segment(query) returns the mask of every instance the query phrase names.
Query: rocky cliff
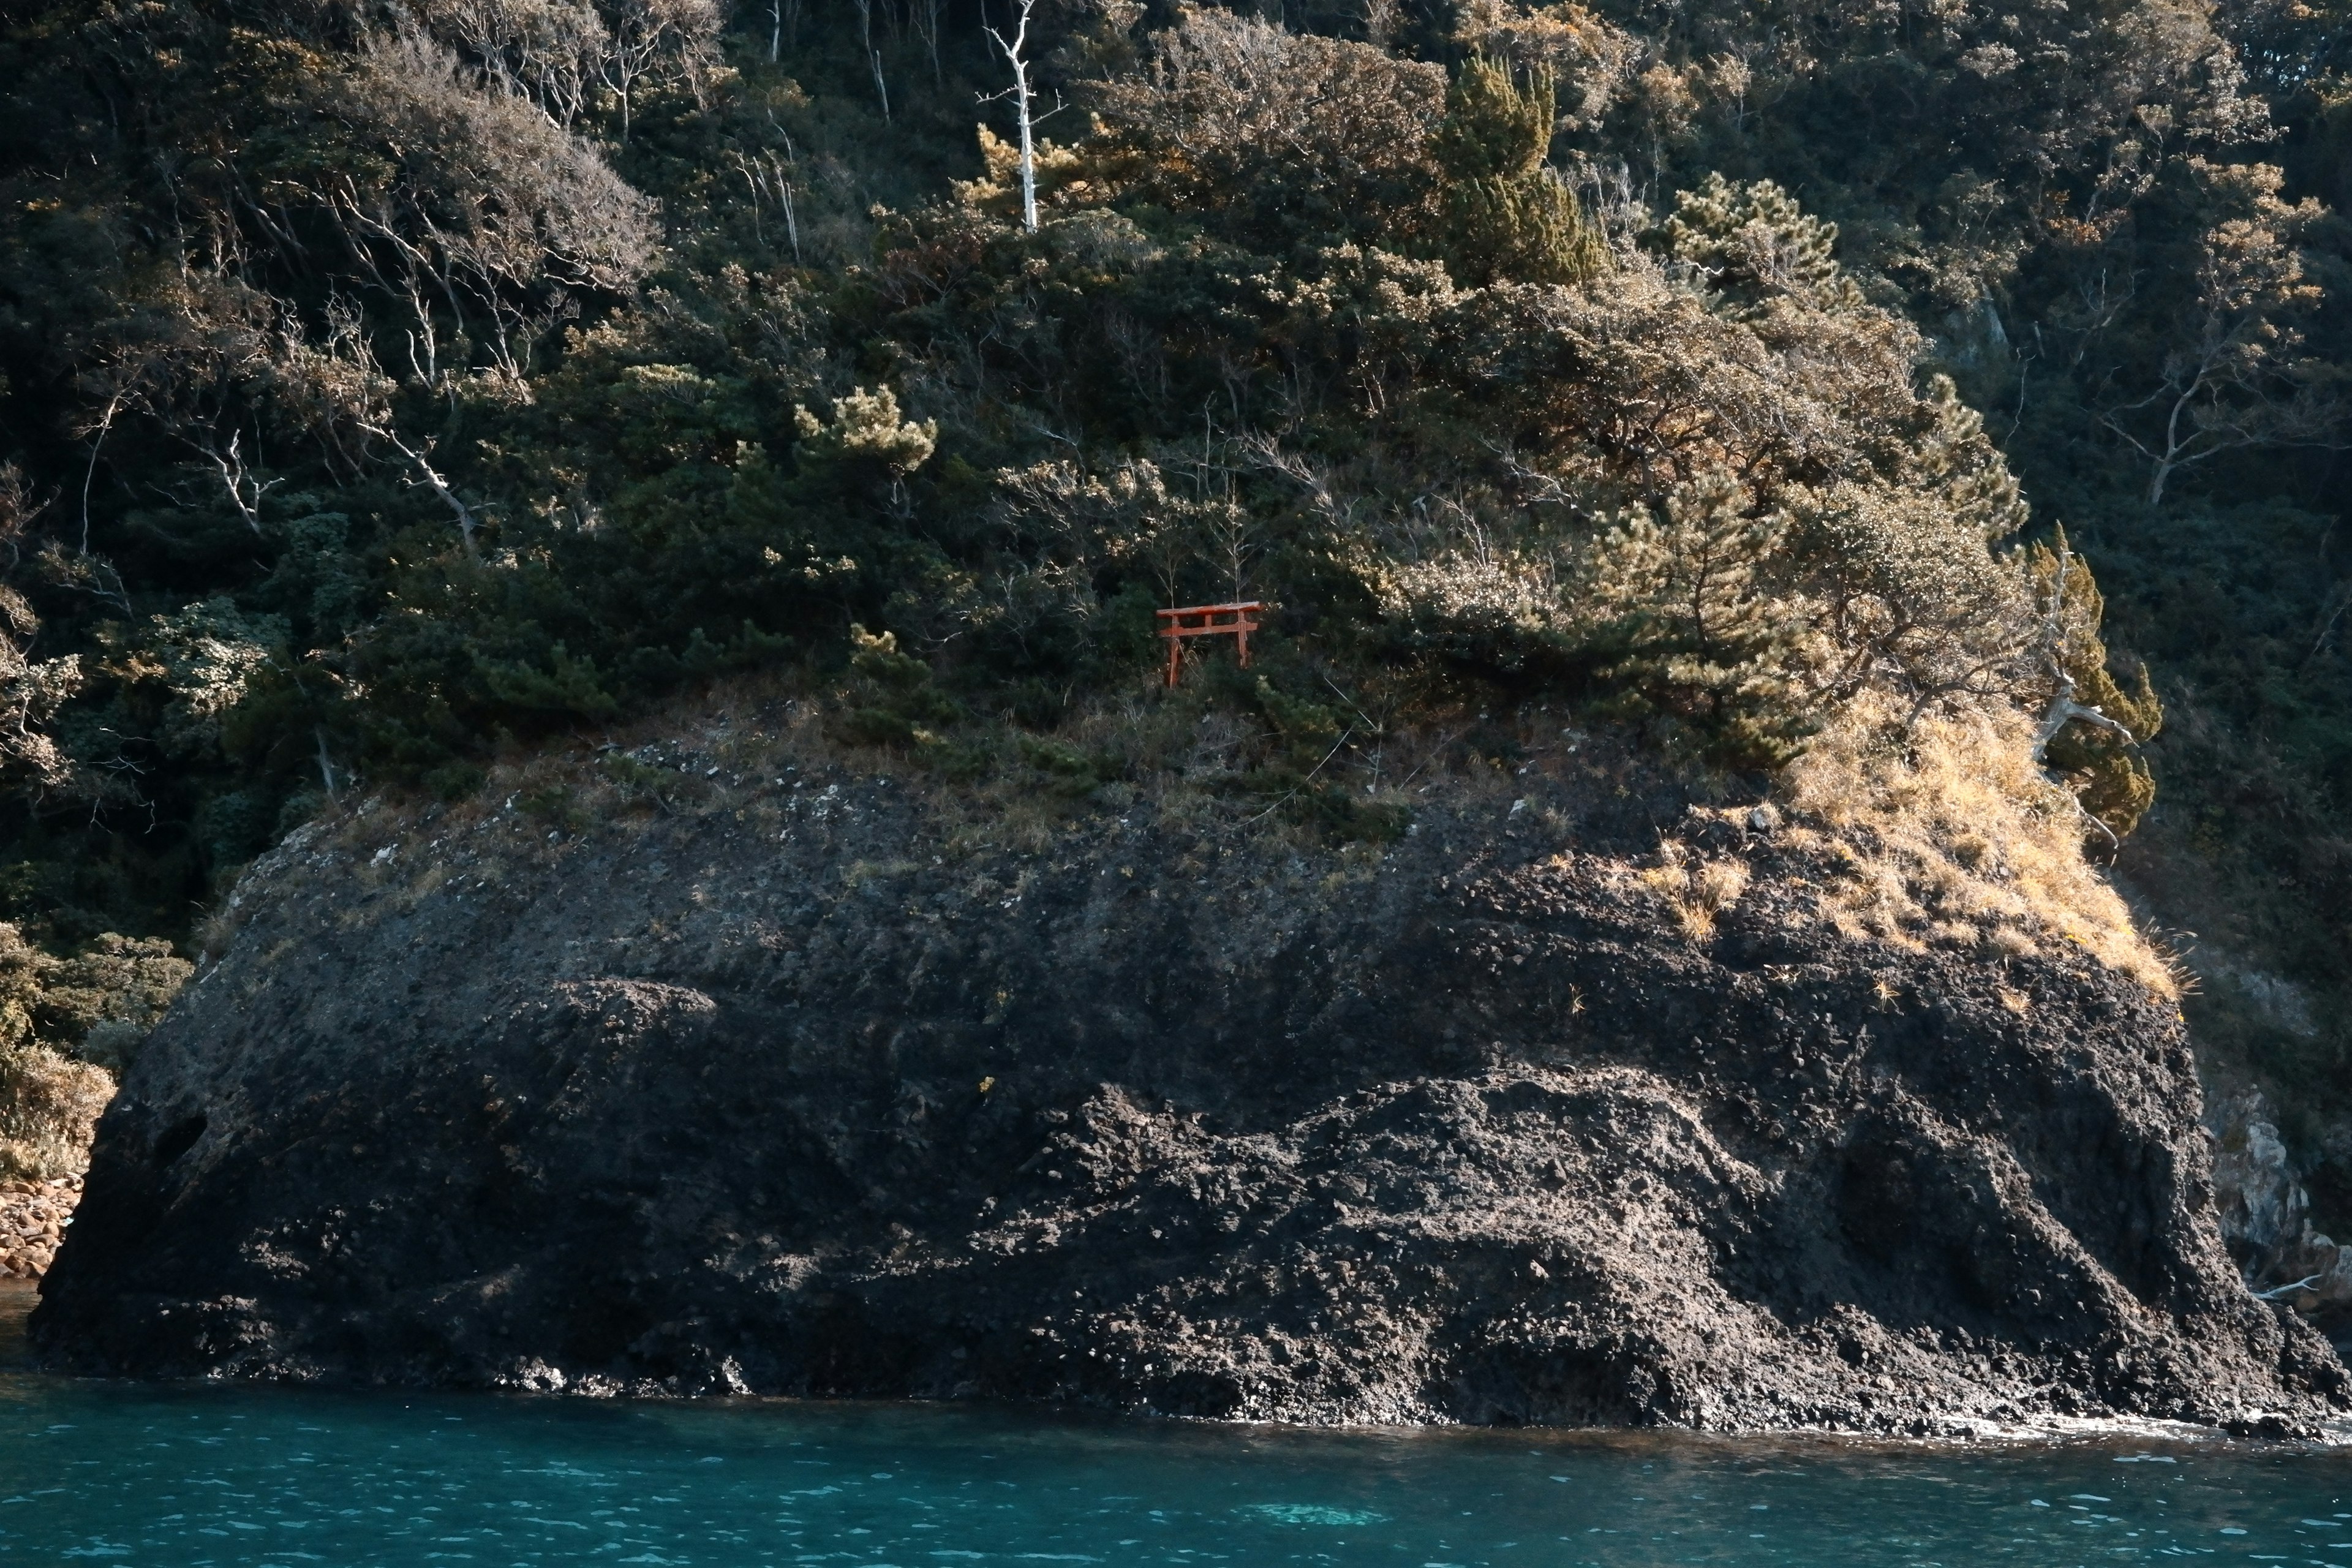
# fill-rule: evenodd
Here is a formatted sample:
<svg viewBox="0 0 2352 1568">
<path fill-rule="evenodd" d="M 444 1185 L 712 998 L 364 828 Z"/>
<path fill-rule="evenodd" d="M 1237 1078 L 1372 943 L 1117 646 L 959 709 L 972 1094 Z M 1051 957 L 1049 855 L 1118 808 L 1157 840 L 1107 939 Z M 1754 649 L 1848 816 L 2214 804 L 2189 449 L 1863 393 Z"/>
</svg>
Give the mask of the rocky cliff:
<svg viewBox="0 0 2352 1568">
<path fill-rule="evenodd" d="M 1212 1417 L 1936 1429 L 1973 1419 L 2126 1412 L 2282 1430 L 2343 1398 L 2344 1370 L 2311 1330 L 2248 1294 L 2222 1250 L 2193 1069 L 2173 1006 L 2076 952 L 1999 958 L 1854 940 L 1811 914 L 1823 849 L 1763 814 L 1696 808 L 1664 818 L 1676 842 L 1730 868 L 1702 920 L 1659 890 L 1660 797 L 1556 769 L 1427 791 L 1409 836 L 1329 849 L 1233 811 L 1112 795 L 1032 809 L 1051 831 L 1016 840 L 956 798 L 814 748 L 744 754 L 700 741 L 605 763 L 665 781 L 625 816 L 547 805 L 555 793 L 427 813 L 375 806 L 295 837 L 239 887 L 236 931 L 150 1043 L 102 1125 L 84 1201 L 33 1325 L 52 1364 L 116 1372 L 586 1390 L 1045 1397 Z"/>
<path fill-rule="evenodd" d="M 2249 1284 L 2266 1299 L 2282 1300 L 2332 1339 L 2341 1352 L 2352 1339 L 2352 1245 L 2339 1244 L 2313 1223 L 2310 1198 L 2261 1091 L 2243 1089 L 2209 1101 L 2205 1121 L 2213 1141 L 2215 1197 L 2225 1244 Z"/>
</svg>

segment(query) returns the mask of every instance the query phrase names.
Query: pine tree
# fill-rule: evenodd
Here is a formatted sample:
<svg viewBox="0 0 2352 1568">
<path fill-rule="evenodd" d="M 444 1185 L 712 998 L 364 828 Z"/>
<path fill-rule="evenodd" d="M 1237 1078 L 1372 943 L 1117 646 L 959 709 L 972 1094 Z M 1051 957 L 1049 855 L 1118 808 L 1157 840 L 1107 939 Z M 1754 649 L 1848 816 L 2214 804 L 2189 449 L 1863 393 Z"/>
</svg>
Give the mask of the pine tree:
<svg viewBox="0 0 2352 1568">
<path fill-rule="evenodd" d="M 1592 277 L 1606 266 L 1606 250 L 1572 193 L 1545 163 L 1554 121 L 1556 80 L 1548 69 L 1537 69 L 1521 88 L 1507 63 L 1480 56 L 1465 66 L 1449 89 L 1447 115 L 1437 132 L 1433 148 L 1444 178 L 1442 196 L 1447 263 L 1459 280 L 1481 286 L 1502 280 L 1535 283 L 1572 283 Z"/>
<path fill-rule="evenodd" d="M 1674 258 L 1692 268 L 1740 314 L 1757 310 L 1774 296 L 1792 297 L 1823 310 L 1851 310 L 1864 305 L 1864 296 L 1835 258 L 1838 226 L 1809 216 L 1785 189 L 1769 180 L 1738 185 L 1712 172 L 1699 190 L 1678 192 L 1676 209 L 1661 231 L 1664 247 Z"/>
<path fill-rule="evenodd" d="M 1661 510 L 1639 509 L 1594 544 L 1577 597 L 1595 619 L 1596 642 L 1617 650 L 1606 671 L 1625 688 L 1627 709 L 1699 721 L 1709 736 L 1708 751 L 1734 764 L 1776 766 L 1787 761 L 1818 717 L 1802 696 L 1800 676 L 1806 660 L 1806 607 L 1776 584 L 1787 521 L 1778 513 L 1758 515 L 1753 496 L 1727 473 L 1716 470 L 1675 488 Z"/>
</svg>

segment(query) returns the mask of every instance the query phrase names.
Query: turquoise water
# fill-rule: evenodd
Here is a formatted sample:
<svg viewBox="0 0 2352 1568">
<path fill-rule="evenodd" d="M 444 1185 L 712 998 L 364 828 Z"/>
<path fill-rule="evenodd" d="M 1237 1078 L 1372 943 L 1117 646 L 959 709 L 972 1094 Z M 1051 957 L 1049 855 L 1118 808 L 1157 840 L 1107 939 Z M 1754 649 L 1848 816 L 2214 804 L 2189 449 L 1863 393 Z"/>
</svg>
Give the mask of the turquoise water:
<svg viewBox="0 0 2352 1568">
<path fill-rule="evenodd" d="M 690 1405 L 144 1386 L 0 1373 L 0 1562 L 169 1565 L 607 1563 L 940 1568 L 961 1565 L 1359 1563 L 1411 1567 L 1560 1564 L 2126 1564 L 2202 1561 L 2352 1565 L 2352 1457 L 2219 1444 L 1924 1447 L 1488 1433 L 1338 1434 L 1056 1418 L 999 1409 L 750 1402 Z"/>
</svg>

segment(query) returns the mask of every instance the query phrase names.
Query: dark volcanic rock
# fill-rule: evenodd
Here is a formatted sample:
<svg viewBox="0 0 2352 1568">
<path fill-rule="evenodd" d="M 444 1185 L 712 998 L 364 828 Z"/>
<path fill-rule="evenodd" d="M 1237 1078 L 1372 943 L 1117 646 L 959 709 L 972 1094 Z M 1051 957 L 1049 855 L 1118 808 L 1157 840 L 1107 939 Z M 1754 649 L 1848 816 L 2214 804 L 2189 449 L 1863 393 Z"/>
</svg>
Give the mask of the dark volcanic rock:
<svg viewBox="0 0 2352 1568">
<path fill-rule="evenodd" d="M 2293 1427 L 2338 1399 L 2345 1374 L 2324 1342 L 2242 1289 L 2217 1236 L 2193 1070 L 2174 1009 L 2080 956 L 1995 962 L 1855 943 L 1802 917 L 1801 866 L 1759 834 L 1731 844 L 1756 878 L 1709 941 L 1684 936 L 1602 825 L 1453 795 L 1388 851 L 1307 852 L 1234 827 L 1092 811 L 1038 855 L 977 847 L 902 786 L 815 768 L 794 788 L 721 789 L 682 814 L 607 826 L 555 845 L 516 814 L 434 826 L 357 816 L 279 850 L 241 887 L 247 923 L 154 1037 L 103 1124 L 85 1199 L 33 1325 L 53 1365 L 138 1373 L 597 1389 L 1049 1397 L 1217 1417 L 1928 1428 L 1944 1418 L 2125 1413 Z"/>
</svg>

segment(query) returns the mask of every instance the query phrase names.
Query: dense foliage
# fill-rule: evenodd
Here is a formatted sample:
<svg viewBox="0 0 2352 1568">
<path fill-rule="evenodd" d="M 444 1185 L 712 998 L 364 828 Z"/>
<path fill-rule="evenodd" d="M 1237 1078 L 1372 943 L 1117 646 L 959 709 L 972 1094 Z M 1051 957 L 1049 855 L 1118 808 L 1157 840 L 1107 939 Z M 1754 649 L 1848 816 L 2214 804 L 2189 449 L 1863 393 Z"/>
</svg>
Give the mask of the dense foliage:
<svg viewBox="0 0 2352 1568">
<path fill-rule="evenodd" d="M 8 549 L 0 658 L 0 915 L 56 963 L 184 931 L 240 864 L 332 794 L 395 784 L 460 793 L 500 748 L 616 718 L 726 670 L 790 668 L 835 696 L 840 734 L 953 769 L 1067 763 L 1051 734 L 1090 700 L 1149 679 L 1154 606 L 1251 595 L 1276 605 L 1262 677 L 1214 688 L 1251 735 L 1234 781 L 1351 835 L 1396 823 L 1316 778 L 1349 705 L 1568 703 L 1706 766 L 1765 776 L 1853 715 L 1890 733 L 1960 711 L 2022 713 L 2104 854 L 2167 796 L 2125 862 L 2236 965 L 2341 997 L 2352 952 L 2352 680 L 2336 492 L 2352 125 L 2334 11 L 2179 0 L 1865 5 L 1852 0 L 1369 3 L 1259 17 L 1069 0 L 1031 18 L 1038 222 L 1024 222 L 1004 5 L 895 0 L 816 16 L 792 0 L 727 15 L 706 0 L 47 0 L 0 34 L 0 522 Z M 2217 979 L 2209 1022 L 2262 1069 L 2325 1087 L 2352 1035 L 2269 1021 Z"/>
</svg>

